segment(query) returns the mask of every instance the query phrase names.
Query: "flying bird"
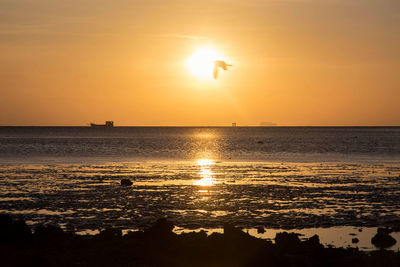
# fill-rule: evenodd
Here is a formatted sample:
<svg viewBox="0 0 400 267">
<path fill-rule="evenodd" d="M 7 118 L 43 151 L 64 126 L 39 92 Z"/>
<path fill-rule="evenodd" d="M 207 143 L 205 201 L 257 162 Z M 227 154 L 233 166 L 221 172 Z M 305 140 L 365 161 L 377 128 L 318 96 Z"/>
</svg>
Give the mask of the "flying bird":
<svg viewBox="0 0 400 267">
<path fill-rule="evenodd" d="M 225 61 L 221 61 L 219 60 L 214 62 L 214 68 L 213 73 L 214 79 L 217 79 L 218 75 L 218 69 L 221 68 L 226 71 L 228 66 L 233 66 L 229 64 L 228 65 Z"/>
</svg>

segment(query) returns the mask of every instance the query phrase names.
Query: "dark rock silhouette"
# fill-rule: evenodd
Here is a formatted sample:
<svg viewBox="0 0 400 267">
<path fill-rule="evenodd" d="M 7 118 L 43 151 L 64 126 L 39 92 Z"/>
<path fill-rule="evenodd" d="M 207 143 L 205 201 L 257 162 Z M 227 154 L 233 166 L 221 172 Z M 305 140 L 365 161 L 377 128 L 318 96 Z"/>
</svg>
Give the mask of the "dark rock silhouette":
<svg viewBox="0 0 400 267">
<path fill-rule="evenodd" d="M 257 227 L 257 233 L 262 234 L 266 232 L 264 228 L 265 227 L 259 226 L 261 227 Z"/>
<path fill-rule="evenodd" d="M 19 239 L 17 233 L 10 235 L 8 240 L 2 239 L 0 253 L 0 266 L 175 266 L 179 267 L 188 266 L 198 267 L 203 266 L 276 266 L 345 266 L 400 266 L 400 252 L 382 250 L 366 253 L 353 249 L 335 248 L 331 247 L 325 248 L 321 245 L 317 234 L 302 242 L 297 233 L 278 233 L 275 239 L 276 245 L 269 241 L 253 237 L 233 225 L 228 223 L 224 224 L 224 233 L 214 233 L 208 236 L 205 231 L 177 234 L 173 232 L 174 224 L 166 219 L 159 219 L 154 225 L 143 231 L 136 231 L 123 235 L 120 229 L 108 228 L 93 236 L 82 236 L 65 232 L 60 227 L 52 225 L 43 225 L 36 227 L 34 235 L 29 239 Z M 9 216 L 0 216 L 0 233 L 4 234 L 16 221 L 12 220 Z M 17 227 L 18 231 L 25 232 L 25 227 Z"/>
<path fill-rule="evenodd" d="M 58 242 L 61 240 L 65 240 L 67 237 L 66 233 L 58 226 L 48 224 L 50 225 L 41 225 L 37 226 L 34 230 L 33 238 L 41 242 L 46 242 L 53 243 Z"/>
<path fill-rule="evenodd" d="M 225 223 L 223 227 L 224 235 L 229 239 L 243 239 L 241 240 L 248 239 L 252 239 L 255 238 L 249 235 L 249 234 L 244 232 L 239 228 L 235 227 L 234 225 L 229 223 Z"/>
<path fill-rule="evenodd" d="M 390 247 L 396 244 L 396 239 L 394 239 L 391 235 L 390 237 L 391 230 L 384 228 L 378 228 L 377 230 L 377 234 L 371 239 L 371 243 L 375 246 L 382 249 Z"/>
<path fill-rule="evenodd" d="M 320 243 L 319 236 L 315 234 L 307 240 L 302 242 L 302 245 L 309 248 L 310 249 L 322 249 L 324 248 L 322 244 Z"/>
<path fill-rule="evenodd" d="M 299 234 L 293 233 L 281 232 L 283 233 L 277 233 L 275 237 L 275 243 L 278 248 L 282 250 L 294 251 L 299 250 L 301 243 L 300 239 L 299 238 Z"/>
<path fill-rule="evenodd" d="M 3 227 L 7 227 L 12 224 L 13 220 L 12 219 L 8 214 L 0 214 L 0 224 L 1 230 Z"/>
<path fill-rule="evenodd" d="M 12 240 L 27 240 L 31 238 L 32 234 L 31 230 L 30 229 L 26 224 L 24 221 L 18 220 L 14 220 L 8 215 L 4 214 L 0 214 L 0 243 L 2 242 L 6 242 Z"/>
<path fill-rule="evenodd" d="M 163 235 L 172 233 L 172 231 L 174 227 L 173 223 L 164 218 L 160 218 L 162 219 L 158 219 L 154 225 L 145 231 L 145 233 L 157 234 L 158 235 Z"/>
<path fill-rule="evenodd" d="M 353 238 L 352 241 L 353 244 L 355 244 L 359 243 L 359 239 L 357 238 Z"/>
<path fill-rule="evenodd" d="M 121 182 L 121 186 L 131 186 L 133 183 L 130 179 L 124 178 L 122 180 L 121 178 L 120 184 Z"/>
<path fill-rule="evenodd" d="M 122 237 L 122 231 L 119 229 L 110 228 L 106 228 L 105 230 L 100 231 L 99 235 L 98 235 L 100 239 L 109 240 L 117 239 Z"/>
</svg>

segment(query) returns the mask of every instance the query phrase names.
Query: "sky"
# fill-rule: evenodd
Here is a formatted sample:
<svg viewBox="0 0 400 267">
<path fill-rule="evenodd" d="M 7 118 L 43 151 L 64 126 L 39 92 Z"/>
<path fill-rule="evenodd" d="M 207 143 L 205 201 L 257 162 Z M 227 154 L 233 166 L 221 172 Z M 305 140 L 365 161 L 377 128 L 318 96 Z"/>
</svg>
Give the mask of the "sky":
<svg viewBox="0 0 400 267">
<path fill-rule="evenodd" d="M 0 125 L 80 126 L 112 120 L 119 126 L 228 126 L 235 121 L 239 125 L 257 126 L 264 122 L 275 123 L 280 126 L 399 126 L 400 120 L 400 1 L 396 0 L 199 0 L 112 0 L 0 0 Z M 213 51 L 214 60 L 225 60 L 233 66 L 226 71 L 220 70 L 218 79 L 198 75 L 188 63 L 189 58 L 206 50 Z"/>
</svg>

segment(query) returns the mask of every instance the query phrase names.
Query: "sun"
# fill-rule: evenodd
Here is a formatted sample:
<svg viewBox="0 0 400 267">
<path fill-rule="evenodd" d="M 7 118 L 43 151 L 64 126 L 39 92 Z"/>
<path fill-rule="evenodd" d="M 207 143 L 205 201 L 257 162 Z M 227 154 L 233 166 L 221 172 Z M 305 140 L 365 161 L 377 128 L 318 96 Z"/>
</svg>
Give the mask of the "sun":
<svg viewBox="0 0 400 267">
<path fill-rule="evenodd" d="M 217 60 L 223 60 L 221 53 L 215 49 L 211 47 L 201 47 L 196 49 L 194 53 L 186 60 L 186 65 L 190 73 L 195 76 L 199 78 L 206 79 L 212 79 L 213 75 L 214 62 Z"/>
</svg>

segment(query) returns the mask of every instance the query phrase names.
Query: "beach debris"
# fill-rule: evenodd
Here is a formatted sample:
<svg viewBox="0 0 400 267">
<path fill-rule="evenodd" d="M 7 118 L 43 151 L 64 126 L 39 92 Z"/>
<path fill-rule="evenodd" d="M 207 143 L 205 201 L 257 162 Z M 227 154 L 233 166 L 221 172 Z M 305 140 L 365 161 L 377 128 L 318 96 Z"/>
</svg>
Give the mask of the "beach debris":
<svg viewBox="0 0 400 267">
<path fill-rule="evenodd" d="M 391 230 L 384 228 L 378 228 L 377 230 L 377 234 L 371 239 L 371 243 L 375 246 L 382 249 L 385 248 L 387 248 L 393 246 L 397 241 L 391 235 L 390 237 Z"/>
<path fill-rule="evenodd" d="M 120 184 L 121 182 L 121 186 L 131 186 L 133 183 L 130 179 L 124 178 L 122 180 L 121 178 Z"/>
</svg>

